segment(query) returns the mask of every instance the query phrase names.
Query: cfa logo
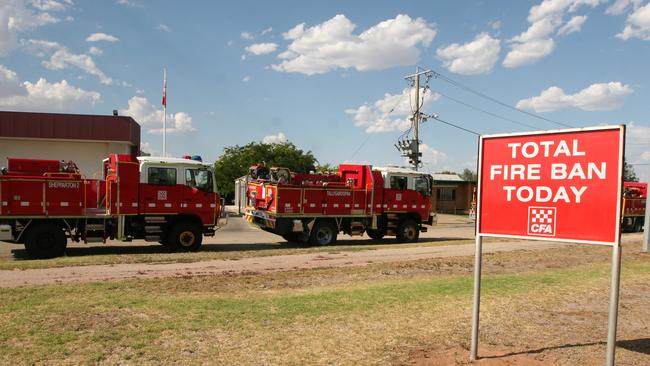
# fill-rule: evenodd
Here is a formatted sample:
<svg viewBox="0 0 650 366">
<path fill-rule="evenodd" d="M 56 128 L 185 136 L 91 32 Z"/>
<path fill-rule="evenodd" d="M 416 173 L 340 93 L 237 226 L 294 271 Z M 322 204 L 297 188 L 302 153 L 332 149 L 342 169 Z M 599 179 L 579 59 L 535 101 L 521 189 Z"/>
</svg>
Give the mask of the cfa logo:
<svg viewBox="0 0 650 366">
<path fill-rule="evenodd" d="M 555 236 L 556 220 L 556 213 L 557 209 L 554 207 L 536 207 L 532 206 L 528 208 L 528 235 L 543 236 Z"/>
</svg>

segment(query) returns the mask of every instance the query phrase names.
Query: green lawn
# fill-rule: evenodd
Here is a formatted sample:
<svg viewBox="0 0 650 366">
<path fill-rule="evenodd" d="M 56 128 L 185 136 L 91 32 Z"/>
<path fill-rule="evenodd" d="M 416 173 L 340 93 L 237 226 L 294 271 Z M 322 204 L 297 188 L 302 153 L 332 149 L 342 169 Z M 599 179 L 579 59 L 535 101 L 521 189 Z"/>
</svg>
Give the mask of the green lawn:
<svg viewBox="0 0 650 366">
<path fill-rule="evenodd" d="M 458 259 L 456 270 L 446 272 L 441 269 L 454 264 L 448 260 L 433 260 L 371 265 L 357 268 L 320 269 L 307 271 L 191 278 L 162 279 L 45 286 L 0 290 L 0 364 L 22 364 L 171 363 L 268 364 L 378 364 L 407 362 L 413 351 L 447 345 L 467 345 L 468 340 L 472 282 L 470 274 L 461 274 L 470 258 Z M 484 303 L 483 324 L 498 328 L 502 322 L 515 316 L 512 309 L 527 307 L 534 294 L 535 306 L 555 307 L 568 299 L 607 294 L 610 266 L 606 263 L 590 263 L 562 269 L 537 270 L 520 273 L 500 273 L 496 269 L 501 263 L 516 260 L 515 253 L 486 258 L 487 272 L 483 282 Z M 624 264 L 623 286 L 633 286 L 647 281 L 650 270 L 650 263 L 635 259 Z M 503 328 L 501 334 L 484 336 L 497 343 L 505 335 L 516 338 L 517 330 Z"/>
</svg>

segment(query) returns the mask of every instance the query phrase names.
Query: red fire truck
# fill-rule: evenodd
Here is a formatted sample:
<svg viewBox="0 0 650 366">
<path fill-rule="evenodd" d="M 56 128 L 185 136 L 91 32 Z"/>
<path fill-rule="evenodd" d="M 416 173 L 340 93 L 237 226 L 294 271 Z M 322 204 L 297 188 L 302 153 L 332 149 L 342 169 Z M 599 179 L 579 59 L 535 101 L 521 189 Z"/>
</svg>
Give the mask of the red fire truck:
<svg viewBox="0 0 650 366">
<path fill-rule="evenodd" d="M 438 219 L 432 208 L 431 196 L 433 179 L 430 175 L 400 168 L 373 168 L 368 165 L 341 164 L 336 174 L 309 174 L 293 173 L 283 168 L 251 167 L 250 180 L 248 187 L 249 205 L 245 211 L 245 216 L 248 221 L 291 242 L 307 242 L 317 245 L 328 245 L 334 243 L 340 231 L 349 235 L 367 235 L 377 240 L 387 236 L 395 236 L 399 242 L 416 242 L 420 233 L 427 230 L 424 224 L 433 225 Z"/>
<path fill-rule="evenodd" d="M 49 258 L 63 255 L 66 247 L 68 238 L 76 242 L 104 242 L 109 239 L 128 241 L 136 239 L 159 242 L 181 251 L 194 251 L 199 249 L 203 235 L 212 236 L 218 223 L 221 208 L 219 195 L 216 191 L 214 175 L 211 165 L 190 159 L 146 157 L 113 154 L 104 160 L 104 179 L 88 179 L 82 176 L 73 162 L 8 158 L 8 168 L 3 168 L 0 177 L 0 240 L 23 243 L 29 255 L 38 258 Z"/>
<path fill-rule="evenodd" d="M 639 232 L 643 230 L 648 186 L 648 183 L 630 182 L 624 182 L 623 209 L 622 225 L 622 230 L 630 232 Z"/>
</svg>

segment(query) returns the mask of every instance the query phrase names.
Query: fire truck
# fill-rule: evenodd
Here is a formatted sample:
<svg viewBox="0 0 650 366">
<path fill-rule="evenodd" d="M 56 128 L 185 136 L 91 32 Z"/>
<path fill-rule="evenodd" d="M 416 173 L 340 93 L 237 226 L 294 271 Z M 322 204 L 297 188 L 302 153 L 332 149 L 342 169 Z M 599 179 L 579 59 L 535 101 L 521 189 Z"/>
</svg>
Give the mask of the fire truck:
<svg viewBox="0 0 650 366">
<path fill-rule="evenodd" d="M 630 232 L 639 232 L 643 230 L 648 186 L 648 183 L 630 182 L 624 182 L 623 207 L 622 224 L 621 226 L 622 230 Z"/>
<path fill-rule="evenodd" d="M 386 236 L 395 236 L 398 242 L 416 242 L 420 232 L 427 232 L 427 226 L 437 223 L 437 217 L 432 208 L 432 190 L 433 180 L 431 175 L 401 168 L 373 168 L 369 165 L 342 164 L 335 174 L 316 174 L 294 173 L 284 168 L 268 168 L 262 165 L 251 167 L 248 189 L 249 204 L 245 211 L 245 219 L 265 230 L 281 236 L 289 242 L 310 243 L 314 245 L 328 245 L 335 242 L 339 233 L 360 236 L 366 233 L 370 238 L 378 240 Z"/>
<path fill-rule="evenodd" d="M 135 239 L 157 242 L 179 251 L 195 251 L 200 248 L 203 235 L 210 236 L 214 235 L 221 212 L 220 198 L 216 190 L 214 175 L 211 165 L 189 158 L 134 157 L 130 155 L 113 154 L 103 161 L 103 179 L 89 179 L 81 175 L 73 161 L 43 160 L 8 158 L 8 166 L 0 172 L 0 240 L 23 243 L 29 255 L 36 258 L 49 258 L 63 255 L 69 238 L 75 242 L 105 242 L 109 239 L 128 241 Z"/>
</svg>

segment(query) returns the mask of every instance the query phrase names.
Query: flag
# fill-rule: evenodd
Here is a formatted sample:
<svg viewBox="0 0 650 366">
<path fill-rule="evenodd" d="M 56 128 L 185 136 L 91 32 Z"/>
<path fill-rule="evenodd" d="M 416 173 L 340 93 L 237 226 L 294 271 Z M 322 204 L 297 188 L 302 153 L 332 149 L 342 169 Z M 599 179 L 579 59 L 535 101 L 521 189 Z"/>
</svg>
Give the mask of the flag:
<svg viewBox="0 0 650 366">
<path fill-rule="evenodd" d="M 167 91 L 167 87 L 166 82 L 167 84 L 166 67 L 164 70 L 164 77 L 162 95 L 162 105 L 166 107 L 167 101 L 167 96 L 166 98 Z"/>
</svg>

